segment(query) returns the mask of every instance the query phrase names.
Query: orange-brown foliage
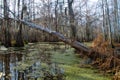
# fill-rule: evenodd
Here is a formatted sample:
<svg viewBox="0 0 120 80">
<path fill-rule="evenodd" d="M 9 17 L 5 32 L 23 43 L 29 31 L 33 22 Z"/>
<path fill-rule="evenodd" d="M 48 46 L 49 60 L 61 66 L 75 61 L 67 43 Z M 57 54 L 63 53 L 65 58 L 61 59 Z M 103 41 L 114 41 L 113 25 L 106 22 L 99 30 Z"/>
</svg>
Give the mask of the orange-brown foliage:
<svg viewBox="0 0 120 80">
<path fill-rule="evenodd" d="M 112 80 L 120 80 L 120 67 L 117 67 L 117 69 L 115 75 L 114 75 Z"/>
<path fill-rule="evenodd" d="M 104 53 L 104 54 L 108 51 L 109 45 L 109 41 L 104 41 L 103 35 L 101 34 L 99 34 L 97 38 L 96 37 L 92 44 L 92 46 L 94 49 L 95 50 L 100 53 Z"/>
<path fill-rule="evenodd" d="M 93 56 L 99 54 L 98 56 L 95 56 L 96 58 L 92 64 L 94 65 L 92 66 L 97 66 L 99 69 L 104 70 L 107 74 L 108 70 L 110 72 L 114 72 L 115 73 L 116 72 L 115 76 L 114 76 L 113 80 L 120 80 L 120 74 L 118 74 L 118 72 L 120 73 L 120 71 L 118 71 L 117 71 L 117 67 L 119 67 L 120 65 L 120 44 L 114 44 L 115 48 L 111 48 L 109 44 L 109 41 L 105 41 L 102 35 L 103 34 L 99 34 L 97 38 L 96 37 L 92 44 L 92 48 L 95 52 L 93 53 L 98 53 L 93 55 Z"/>
<path fill-rule="evenodd" d="M 92 44 L 93 49 L 95 47 L 96 47 L 100 46 L 103 41 L 104 41 L 103 38 L 102 34 L 100 34 L 96 37 L 98 38 L 95 38 Z"/>
</svg>

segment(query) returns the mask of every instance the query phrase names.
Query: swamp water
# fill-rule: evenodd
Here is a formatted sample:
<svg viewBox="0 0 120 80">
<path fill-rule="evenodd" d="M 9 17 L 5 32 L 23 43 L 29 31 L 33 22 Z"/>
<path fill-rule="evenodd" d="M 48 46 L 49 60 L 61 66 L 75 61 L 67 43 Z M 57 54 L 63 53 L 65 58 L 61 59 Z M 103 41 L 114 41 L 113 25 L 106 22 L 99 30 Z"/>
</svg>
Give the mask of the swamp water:
<svg viewBox="0 0 120 80">
<path fill-rule="evenodd" d="M 78 65 L 80 64 L 80 60 L 79 58 L 75 56 L 73 48 L 70 48 L 67 44 L 67 48 L 63 43 L 35 43 L 33 44 L 31 43 L 22 48 L 15 48 L 11 47 L 7 49 L 2 46 L 0 48 L 0 80 L 110 80 L 110 78 L 103 76 L 104 75 L 94 73 L 94 70 L 89 69 L 85 68 L 80 68 Z"/>
</svg>

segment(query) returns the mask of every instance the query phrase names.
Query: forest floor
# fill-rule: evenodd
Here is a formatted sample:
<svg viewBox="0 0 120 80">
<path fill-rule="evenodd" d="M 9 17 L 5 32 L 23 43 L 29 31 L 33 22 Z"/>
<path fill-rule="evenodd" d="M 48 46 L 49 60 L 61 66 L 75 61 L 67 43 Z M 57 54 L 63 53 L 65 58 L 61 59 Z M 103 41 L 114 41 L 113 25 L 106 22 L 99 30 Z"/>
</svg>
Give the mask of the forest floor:
<svg viewBox="0 0 120 80">
<path fill-rule="evenodd" d="M 110 76 L 104 75 L 102 74 L 104 73 L 99 73 L 99 71 L 93 68 L 88 68 L 82 67 L 82 68 L 80 67 L 84 61 L 84 60 L 78 57 L 77 54 L 74 54 L 74 49 L 69 47 L 68 49 L 63 49 L 65 50 L 60 49 L 56 49 L 58 50 L 52 52 L 52 58 L 51 56 L 52 62 L 58 63 L 65 71 L 66 80 L 111 80 Z M 85 43 L 86 45 L 90 45 L 92 43 Z M 64 45 L 60 47 L 65 47 Z"/>
<path fill-rule="evenodd" d="M 64 70 L 65 74 L 65 80 L 111 80 L 111 76 L 109 75 L 105 75 L 99 71 L 100 70 L 95 69 L 89 65 L 87 63 L 87 68 L 85 63 L 84 65 L 84 63 L 86 59 L 81 59 L 79 55 L 75 53 L 75 49 L 70 47 L 69 45 L 65 45 L 65 44 L 61 42 L 59 43 L 50 43 L 44 42 L 40 42 L 38 43 L 34 43 L 26 45 L 22 51 L 19 50 L 19 48 L 15 48 L 15 51 L 14 48 L 12 50 L 12 47 L 8 49 L 8 52 L 12 51 L 13 53 L 13 51 L 17 54 L 18 53 L 19 55 L 19 52 L 22 53 L 25 58 L 25 61 L 24 59 L 18 63 L 22 65 L 20 65 L 16 67 L 15 65 L 14 68 L 18 70 L 20 69 L 20 71 L 22 70 L 26 70 L 26 66 L 27 67 L 32 65 L 34 61 L 38 61 L 36 63 L 40 61 L 41 63 L 42 61 L 41 65 L 47 61 L 49 61 L 53 63 L 57 63 L 59 67 L 60 66 Z M 85 45 L 91 45 L 91 43 L 85 43 Z M 37 70 L 36 68 L 36 72 L 37 74 L 39 69 Z M 14 55 L 13 57 L 10 58 L 14 59 Z M 38 58 L 40 58 L 41 56 L 42 60 Z M 12 68 L 13 68 L 13 66 L 9 66 Z M 37 68 L 43 67 L 41 66 Z M 11 75 L 15 75 L 13 74 L 11 73 Z M 40 78 L 37 80 L 41 80 Z M 34 75 L 36 76 L 35 72 Z M 4 47 L 3 50 L 5 50 Z M 43 61 L 45 62 L 42 62 Z"/>
</svg>

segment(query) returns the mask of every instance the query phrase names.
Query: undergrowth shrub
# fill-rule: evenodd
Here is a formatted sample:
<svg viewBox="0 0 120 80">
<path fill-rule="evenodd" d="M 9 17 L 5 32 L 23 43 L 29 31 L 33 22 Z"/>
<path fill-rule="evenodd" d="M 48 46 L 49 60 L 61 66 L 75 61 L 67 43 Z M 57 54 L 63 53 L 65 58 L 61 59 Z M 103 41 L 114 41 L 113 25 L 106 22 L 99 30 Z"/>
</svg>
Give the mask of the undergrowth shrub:
<svg viewBox="0 0 120 80">
<path fill-rule="evenodd" d="M 96 37 L 92 44 L 92 48 L 95 52 L 96 54 L 93 55 L 97 58 L 94 59 L 96 59 L 93 64 L 94 65 L 96 66 L 97 64 L 97 67 L 101 69 L 102 70 L 106 71 L 107 73 L 107 69 L 108 70 L 112 72 L 112 69 L 118 66 L 117 62 L 119 61 L 115 61 L 116 59 L 114 56 L 114 49 L 110 47 L 109 43 L 109 39 L 108 41 L 105 41 L 103 35 L 101 34 L 99 34 L 97 38 Z"/>
</svg>

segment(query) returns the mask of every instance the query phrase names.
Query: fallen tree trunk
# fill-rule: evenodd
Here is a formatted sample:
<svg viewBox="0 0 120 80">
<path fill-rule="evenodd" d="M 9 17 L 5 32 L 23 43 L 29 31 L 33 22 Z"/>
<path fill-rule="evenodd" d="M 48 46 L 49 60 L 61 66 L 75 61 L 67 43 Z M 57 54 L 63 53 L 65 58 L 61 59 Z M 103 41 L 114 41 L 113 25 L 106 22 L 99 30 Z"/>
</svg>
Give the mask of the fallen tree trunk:
<svg viewBox="0 0 120 80">
<path fill-rule="evenodd" d="M 19 21 L 25 25 L 29 26 L 29 27 L 38 29 L 54 36 L 55 36 L 60 40 L 72 46 L 73 47 L 78 50 L 82 50 L 82 51 L 87 53 L 91 50 L 90 49 L 86 47 L 86 46 L 81 43 L 77 41 L 71 41 L 71 39 L 64 37 L 65 36 L 55 31 L 49 30 L 51 29 L 45 28 L 43 27 L 30 22 L 22 20 L 17 20 L 15 21 Z"/>
<path fill-rule="evenodd" d="M 49 34 L 56 37 L 63 42 L 70 45 L 74 48 L 77 49 L 77 50 L 82 52 L 83 54 L 88 56 L 93 59 L 93 58 L 97 58 L 101 57 L 101 56 L 105 58 L 106 57 L 108 56 L 106 54 L 102 54 L 97 51 L 96 51 L 93 49 L 91 49 L 87 47 L 83 44 L 77 41 L 73 41 L 69 38 L 67 38 L 62 34 L 58 33 L 60 32 L 53 31 L 47 28 L 48 27 L 43 27 L 39 25 L 34 24 L 34 23 L 22 20 L 14 19 L 11 18 L 11 19 L 19 22 L 32 28 L 34 28 L 40 30 Z"/>
<path fill-rule="evenodd" d="M 82 54 L 87 56 L 90 57 L 90 58 L 95 60 L 95 59 L 100 57 L 101 56 L 108 57 L 105 55 L 101 54 L 98 52 L 91 49 L 87 47 L 83 44 L 77 41 L 73 41 L 69 38 L 67 38 L 62 34 L 58 33 L 60 32 L 53 31 L 47 28 L 48 27 L 43 27 L 39 25 L 34 24 L 34 23 L 22 20 L 12 19 L 13 20 L 20 22 L 25 25 L 29 26 L 29 27 L 37 29 L 45 32 L 51 35 L 56 37 L 63 42 L 67 44 L 68 44 L 82 53 Z"/>
</svg>

